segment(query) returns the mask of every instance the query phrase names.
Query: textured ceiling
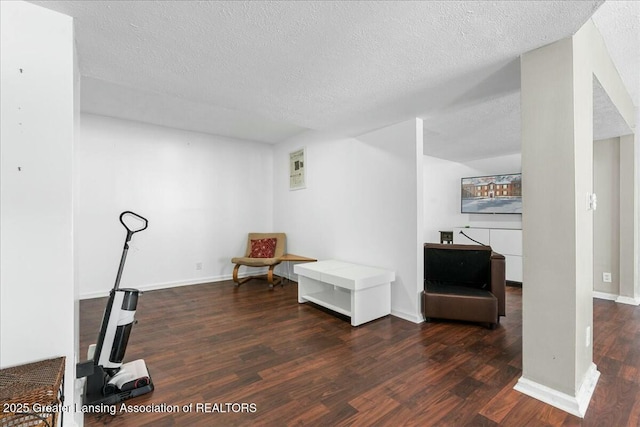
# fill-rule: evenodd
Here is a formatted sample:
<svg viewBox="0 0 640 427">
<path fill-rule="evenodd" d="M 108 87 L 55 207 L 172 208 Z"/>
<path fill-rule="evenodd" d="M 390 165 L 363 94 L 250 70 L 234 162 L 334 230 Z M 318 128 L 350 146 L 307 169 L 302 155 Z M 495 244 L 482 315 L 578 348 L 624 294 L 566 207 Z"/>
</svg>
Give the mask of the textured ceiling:
<svg viewBox="0 0 640 427">
<path fill-rule="evenodd" d="M 636 107 L 640 106 L 640 1 L 608 1 L 601 6 L 593 16 L 593 20 L 603 37 L 611 58 L 616 66 L 623 81 L 632 98 Z"/>
<path fill-rule="evenodd" d="M 36 1 L 32 2 L 76 18 L 76 36 L 82 80 L 82 107 L 84 111 L 237 138 L 276 143 L 308 129 L 354 135 L 413 117 L 425 119 L 425 152 L 440 157 L 461 160 L 518 152 L 520 148 L 519 97 L 519 54 L 573 34 L 603 4 L 601 0 L 584 1 L 492 2 L 477 1 L 367 2 L 285 2 L 97 1 Z M 627 60 L 626 50 L 637 46 L 637 15 L 624 19 L 625 27 L 620 27 L 616 14 L 633 14 L 638 3 L 624 2 L 608 11 L 596 25 L 614 28 L 610 37 L 628 39 L 627 31 L 636 31 L 636 40 L 621 49 L 619 61 Z M 631 86 L 638 73 L 637 54 L 635 67 L 624 81 Z"/>
</svg>

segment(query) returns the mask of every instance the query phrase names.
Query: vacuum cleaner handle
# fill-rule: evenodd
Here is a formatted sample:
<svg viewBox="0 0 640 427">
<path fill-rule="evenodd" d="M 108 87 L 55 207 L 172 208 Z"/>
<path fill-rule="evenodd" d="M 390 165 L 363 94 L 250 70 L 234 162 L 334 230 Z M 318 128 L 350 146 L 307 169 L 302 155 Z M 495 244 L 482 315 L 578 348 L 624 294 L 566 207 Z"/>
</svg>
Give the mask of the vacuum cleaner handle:
<svg viewBox="0 0 640 427">
<path fill-rule="evenodd" d="M 127 230 L 127 235 L 126 242 L 129 242 L 133 234 L 142 231 L 146 229 L 148 225 L 148 220 L 145 218 L 131 211 L 125 211 L 121 213 L 119 218 L 121 223 Z M 143 223 L 143 227 L 133 228 L 124 221 L 125 216 L 130 216 Z"/>
<path fill-rule="evenodd" d="M 133 212 L 129 211 L 125 211 L 121 213 L 119 218 L 121 223 L 127 230 L 127 235 L 125 241 L 120 263 L 115 283 L 113 290 L 118 290 L 129 246 L 128 244 L 133 234 L 146 229 L 148 225 L 148 220 L 145 218 Z M 135 218 L 135 220 L 142 223 L 142 227 L 133 228 L 128 225 L 125 221 L 125 219 L 127 216 Z"/>
</svg>

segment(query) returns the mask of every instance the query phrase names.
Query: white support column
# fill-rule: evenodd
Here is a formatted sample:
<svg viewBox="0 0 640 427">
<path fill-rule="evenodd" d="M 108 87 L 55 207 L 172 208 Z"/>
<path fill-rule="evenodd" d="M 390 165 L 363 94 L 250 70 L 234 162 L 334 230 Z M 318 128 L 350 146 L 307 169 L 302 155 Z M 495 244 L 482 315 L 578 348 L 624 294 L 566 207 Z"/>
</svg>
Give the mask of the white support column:
<svg viewBox="0 0 640 427">
<path fill-rule="evenodd" d="M 593 280 L 592 263 L 593 217 L 586 200 L 592 191 L 592 75 L 582 52 L 574 46 L 573 39 L 565 39 L 523 55 L 521 64 L 522 134 L 524 283 L 523 292 L 523 375 L 516 386 L 517 390 L 578 416 L 584 416 L 599 374 L 592 362 L 592 286 Z"/>
<path fill-rule="evenodd" d="M 523 373 L 515 389 L 580 417 L 584 416 L 600 374 L 593 362 L 592 336 L 593 326 L 593 217 L 589 202 L 593 189 L 593 80 L 595 76 L 631 129 L 634 129 L 633 105 L 606 50 L 604 43 L 593 22 L 588 21 L 574 36 L 527 53 L 521 59 L 523 210 L 523 253 L 524 259 L 523 286 Z M 633 232 L 637 236 L 637 202 L 632 209 L 625 207 L 626 216 L 633 210 Z M 631 256 L 637 256 L 637 237 L 635 237 Z M 634 163 L 632 175 L 637 179 L 638 173 Z"/>
</svg>

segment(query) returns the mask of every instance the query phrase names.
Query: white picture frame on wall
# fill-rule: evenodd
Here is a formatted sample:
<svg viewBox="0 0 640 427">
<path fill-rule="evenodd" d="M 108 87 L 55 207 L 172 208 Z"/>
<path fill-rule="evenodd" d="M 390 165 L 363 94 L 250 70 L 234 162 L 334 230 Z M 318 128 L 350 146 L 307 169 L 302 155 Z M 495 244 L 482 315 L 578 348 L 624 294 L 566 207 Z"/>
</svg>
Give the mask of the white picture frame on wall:
<svg viewBox="0 0 640 427">
<path fill-rule="evenodd" d="M 306 153 L 305 146 L 299 149 L 289 153 L 289 190 L 297 190 L 306 188 Z"/>
</svg>

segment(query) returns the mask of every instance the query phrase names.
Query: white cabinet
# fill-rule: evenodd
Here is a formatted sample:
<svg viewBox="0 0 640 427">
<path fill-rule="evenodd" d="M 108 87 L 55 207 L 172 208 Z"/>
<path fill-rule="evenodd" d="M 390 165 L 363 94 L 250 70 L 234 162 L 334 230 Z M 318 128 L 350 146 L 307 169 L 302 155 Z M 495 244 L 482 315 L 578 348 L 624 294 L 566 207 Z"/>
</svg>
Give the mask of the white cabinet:
<svg viewBox="0 0 640 427">
<path fill-rule="evenodd" d="M 490 245 L 494 251 L 504 255 L 506 259 L 506 279 L 511 281 L 522 282 L 522 230 L 504 229 L 490 229 Z"/>
<path fill-rule="evenodd" d="M 480 243 L 491 246 L 493 250 L 505 256 L 506 262 L 506 280 L 517 282 L 522 282 L 522 229 L 485 228 L 463 227 L 453 229 L 454 233 L 453 239 L 455 244 L 479 244 L 470 240 L 473 239 Z"/>
</svg>

